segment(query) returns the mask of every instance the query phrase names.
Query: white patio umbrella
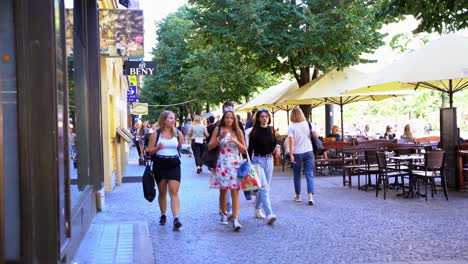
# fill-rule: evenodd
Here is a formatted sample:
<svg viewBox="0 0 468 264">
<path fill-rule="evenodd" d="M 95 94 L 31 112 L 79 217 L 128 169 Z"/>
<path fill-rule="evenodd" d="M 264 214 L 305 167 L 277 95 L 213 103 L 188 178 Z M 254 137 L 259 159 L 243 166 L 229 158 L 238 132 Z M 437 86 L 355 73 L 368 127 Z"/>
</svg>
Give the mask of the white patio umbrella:
<svg viewBox="0 0 468 264">
<path fill-rule="evenodd" d="M 270 108 L 275 106 L 275 104 L 282 95 L 290 91 L 295 90 L 299 88 L 296 81 L 285 80 L 280 83 L 276 85 L 272 86 L 265 90 L 248 102 L 235 111 L 243 111 L 245 112 L 250 111 L 255 108 Z"/>
<path fill-rule="evenodd" d="M 398 96 L 415 94 L 414 92 L 406 90 L 407 91 L 379 92 L 372 92 L 346 95 L 341 93 L 347 89 L 362 87 L 363 81 L 366 77 L 365 74 L 352 68 L 347 68 L 341 71 L 333 70 L 310 82 L 299 89 L 287 93 L 279 100 L 278 105 L 285 104 L 315 104 L 319 103 L 336 104 L 340 106 L 341 119 L 342 137 L 344 137 L 343 118 L 343 106 L 354 102 L 365 101 L 377 101 Z"/>
<path fill-rule="evenodd" d="M 456 35 L 449 35 L 442 38 L 430 42 L 423 47 L 405 55 L 400 59 L 368 77 L 361 87 L 351 88 L 347 89 L 346 94 L 357 94 L 361 93 L 389 91 L 425 88 L 437 90 L 448 94 L 450 101 L 450 108 L 453 104 L 453 94 L 468 87 L 468 37 Z"/>
<path fill-rule="evenodd" d="M 285 80 L 280 83 L 276 85 L 270 87 L 262 92 L 251 100 L 240 107 L 236 111 L 246 112 L 250 111 L 255 108 L 269 108 L 273 116 L 273 126 L 275 126 L 274 121 L 274 117 L 275 113 L 279 110 L 286 110 L 289 114 L 289 111 L 292 107 L 289 105 L 285 105 L 277 106 L 276 104 L 278 101 L 285 93 L 293 91 L 298 89 L 299 87 L 296 81 Z M 289 125 L 289 119 L 288 122 Z"/>
</svg>

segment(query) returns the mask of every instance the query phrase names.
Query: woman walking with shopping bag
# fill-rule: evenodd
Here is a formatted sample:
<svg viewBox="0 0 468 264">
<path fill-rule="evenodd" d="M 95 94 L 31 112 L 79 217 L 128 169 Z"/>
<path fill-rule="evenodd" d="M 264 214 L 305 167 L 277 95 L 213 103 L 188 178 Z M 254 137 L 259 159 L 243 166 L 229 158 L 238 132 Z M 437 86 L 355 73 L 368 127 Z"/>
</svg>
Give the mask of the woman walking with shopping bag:
<svg viewBox="0 0 468 264">
<path fill-rule="evenodd" d="M 218 145 L 220 148 L 216 168 L 216 179 L 213 185 L 220 188 L 220 201 L 222 214 L 221 219 L 221 224 L 228 224 L 227 207 L 227 191 L 230 190 L 232 198 L 233 210 L 232 216 L 233 222 L 233 227 L 234 231 L 239 231 L 242 227 L 238 220 L 240 207 L 238 183 L 237 180 L 237 173 L 240 163 L 240 153 L 246 153 L 246 149 L 243 135 L 233 111 L 229 110 L 230 111 L 225 111 L 220 121 L 219 126 L 214 129 L 211 139 L 208 145 L 208 150 L 215 149 Z"/>
<path fill-rule="evenodd" d="M 261 169 L 260 176 L 261 186 L 257 198 L 255 208 L 255 216 L 260 219 L 264 219 L 265 215 L 262 211 L 262 207 L 266 214 L 267 222 L 270 225 L 276 221 L 276 217 L 273 213 L 270 201 L 270 188 L 274 166 L 274 156 L 280 155 L 280 147 L 277 143 L 273 127 L 269 126 L 271 122 L 271 115 L 267 109 L 259 109 L 254 116 L 253 127 L 249 134 L 248 154 L 252 159 L 252 163 L 260 165 Z"/>
<path fill-rule="evenodd" d="M 167 220 L 166 214 L 167 206 L 167 195 L 168 189 L 171 200 L 171 209 L 173 216 L 173 225 L 174 229 L 179 229 L 182 225 L 179 218 L 180 203 L 178 194 L 181 178 L 181 171 L 179 155 L 179 151 L 184 141 L 183 134 L 175 127 L 175 113 L 166 110 L 161 113 L 158 120 L 159 127 L 160 129 L 153 133 L 150 139 L 148 150 L 151 155 L 153 155 L 153 172 L 158 188 L 158 200 L 161 213 L 160 222 L 159 220 L 160 225 L 165 225 Z"/>
</svg>

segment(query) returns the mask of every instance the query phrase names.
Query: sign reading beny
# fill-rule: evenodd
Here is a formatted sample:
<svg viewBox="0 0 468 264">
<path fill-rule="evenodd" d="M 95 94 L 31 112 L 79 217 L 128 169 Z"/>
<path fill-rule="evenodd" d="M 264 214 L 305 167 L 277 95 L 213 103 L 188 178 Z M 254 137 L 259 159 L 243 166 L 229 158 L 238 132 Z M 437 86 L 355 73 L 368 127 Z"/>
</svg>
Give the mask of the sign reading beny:
<svg viewBox="0 0 468 264">
<path fill-rule="evenodd" d="M 124 64 L 124 75 L 155 75 L 156 73 L 156 62 L 152 61 L 125 61 Z"/>
</svg>

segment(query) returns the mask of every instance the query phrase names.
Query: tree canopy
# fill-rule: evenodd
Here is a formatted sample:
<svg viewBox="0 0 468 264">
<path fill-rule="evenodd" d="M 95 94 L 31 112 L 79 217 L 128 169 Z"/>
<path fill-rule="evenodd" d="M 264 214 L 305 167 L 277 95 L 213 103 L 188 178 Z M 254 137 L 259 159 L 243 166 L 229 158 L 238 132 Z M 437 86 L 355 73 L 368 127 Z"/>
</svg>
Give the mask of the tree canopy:
<svg viewBox="0 0 468 264">
<path fill-rule="evenodd" d="M 377 31 L 382 26 L 375 16 L 380 7 L 371 5 L 365 1 L 296 1 L 274 1 L 268 0 L 246 1 L 191 0 L 195 10 L 195 23 L 200 27 L 200 32 L 219 42 L 232 44 L 256 55 L 258 59 L 256 64 L 275 73 L 290 73 L 294 75 L 301 86 L 310 81 L 308 69 L 314 67 L 324 72 L 336 68 L 341 68 L 369 61 L 361 58 L 361 53 L 371 53 L 383 44 L 382 39 L 383 35 Z"/>
<path fill-rule="evenodd" d="M 181 116 L 187 117 L 190 113 L 199 112 L 205 107 L 209 110 L 209 105 L 215 105 L 227 100 L 239 103 L 243 99 L 252 95 L 258 88 L 271 86 L 276 80 L 272 75 L 265 71 L 258 70 L 251 62 L 250 54 L 224 43 L 218 43 L 209 40 L 197 33 L 196 25 L 192 22 L 194 13 L 187 7 L 182 7 L 177 12 L 170 15 L 161 22 L 157 31 L 158 42 L 153 51 L 153 59 L 158 63 L 158 71 L 156 75 L 145 78 L 142 97 L 147 99 L 150 104 L 173 104 L 195 99 L 192 103 L 170 108 Z M 152 117 L 156 116 L 161 109 L 154 108 L 149 112 Z"/>
<path fill-rule="evenodd" d="M 385 0 L 382 6 L 383 8 L 378 16 L 392 20 L 399 19 L 404 15 L 412 15 L 421 22 L 414 33 L 427 32 L 447 33 L 463 29 L 468 27 L 468 0 L 437 0 L 439 1 L 427 0 L 410 1 L 402 0 Z"/>
<path fill-rule="evenodd" d="M 362 53 L 373 53 L 379 46 L 384 45 L 382 39 L 384 35 L 378 32 L 383 23 L 376 16 L 381 7 L 368 1 L 348 1 L 344 0 L 332 1 L 325 0 L 283 1 L 261 0 L 252 1 L 190 0 L 194 10 L 195 21 L 200 33 L 213 41 L 242 49 L 243 54 L 252 54 L 258 69 L 266 70 L 274 74 L 290 74 L 294 76 L 300 87 L 318 76 L 319 70 L 325 72 L 336 68 L 340 69 L 360 63 L 372 62 L 361 57 Z M 304 113 L 308 115 L 308 107 L 303 107 Z"/>
</svg>

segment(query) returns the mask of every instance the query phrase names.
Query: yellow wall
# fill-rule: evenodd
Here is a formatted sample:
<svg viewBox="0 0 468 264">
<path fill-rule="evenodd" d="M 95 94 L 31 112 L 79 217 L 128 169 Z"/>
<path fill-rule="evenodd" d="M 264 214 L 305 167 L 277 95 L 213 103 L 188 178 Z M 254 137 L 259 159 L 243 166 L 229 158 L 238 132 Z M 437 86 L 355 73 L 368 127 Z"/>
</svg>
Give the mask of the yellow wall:
<svg viewBox="0 0 468 264">
<path fill-rule="evenodd" d="M 118 137 L 116 133 L 116 128 L 121 127 L 126 128 L 126 118 L 127 114 L 126 99 L 126 93 L 128 86 L 125 77 L 122 72 L 123 64 L 123 60 L 119 58 L 111 58 L 101 57 L 101 82 L 102 96 L 103 148 L 104 170 L 104 183 L 105 191 L 112 191 L 114 187 L 122 182 L 122 176 L 127 160 L 127 155 L 125 154 L 128 150 L 128 146 L 126 142 Z"/>
</svg>

